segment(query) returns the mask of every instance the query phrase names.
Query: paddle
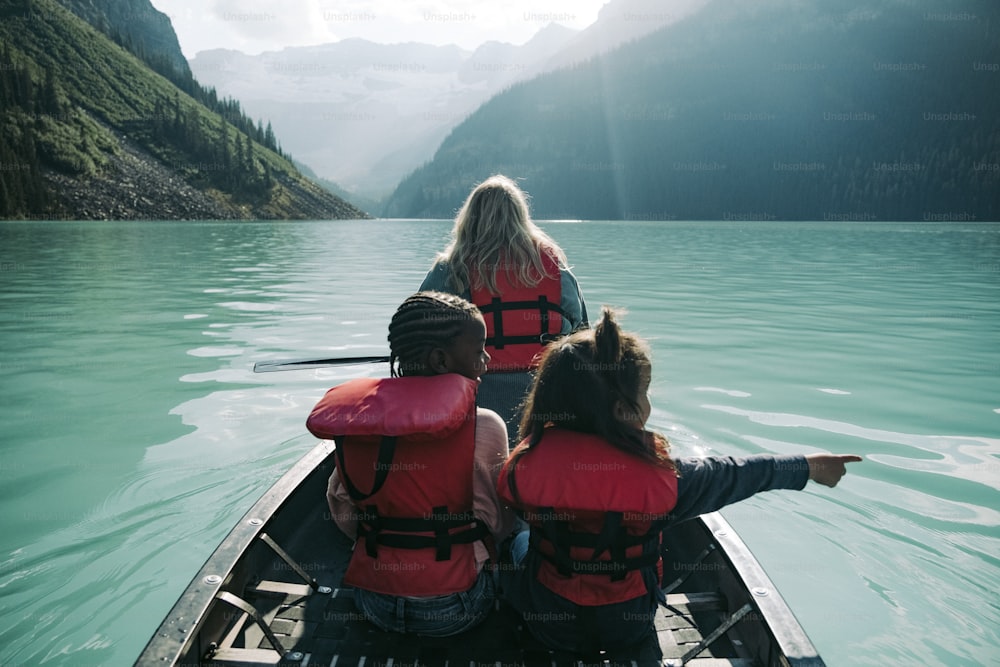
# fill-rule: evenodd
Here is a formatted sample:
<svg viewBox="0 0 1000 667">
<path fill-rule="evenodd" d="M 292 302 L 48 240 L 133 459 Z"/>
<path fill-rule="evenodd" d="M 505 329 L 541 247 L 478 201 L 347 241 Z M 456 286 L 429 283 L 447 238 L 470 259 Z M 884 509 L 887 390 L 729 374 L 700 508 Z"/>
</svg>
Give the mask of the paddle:
<svg viewBox="0 0 1000 667">
<path fill-rule="evenodd" d="M 360 357 L 295 360 L 282 360 L 255 362 L 253 369 L 254 373 L 304 369 L 343 365 L 377 363 L 389 363 L 389 356 L 364 356 Z"/>
</svg>

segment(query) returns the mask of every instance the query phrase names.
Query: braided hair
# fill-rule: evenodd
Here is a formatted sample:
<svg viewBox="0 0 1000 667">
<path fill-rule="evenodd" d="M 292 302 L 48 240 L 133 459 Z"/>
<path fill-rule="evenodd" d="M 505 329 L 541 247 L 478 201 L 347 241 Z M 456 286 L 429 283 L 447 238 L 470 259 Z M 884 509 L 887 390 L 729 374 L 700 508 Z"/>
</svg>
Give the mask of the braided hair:
<svg viewBox="0 0 1000 667">
<path fill-rule="evenodd" d="M 401 304 L 393 316 L 389 326 L 388 340 L 390 348 L 390 374 L 394 377 L 426 374 L 427 356 L 433 348 L 447 346 L 453 338 L 462 333 L 466 323 L 477 319 L 480 315 L 475 305 L 459 296 L 440 292 L 424 291 L 412 295 Z"/>
</svg>

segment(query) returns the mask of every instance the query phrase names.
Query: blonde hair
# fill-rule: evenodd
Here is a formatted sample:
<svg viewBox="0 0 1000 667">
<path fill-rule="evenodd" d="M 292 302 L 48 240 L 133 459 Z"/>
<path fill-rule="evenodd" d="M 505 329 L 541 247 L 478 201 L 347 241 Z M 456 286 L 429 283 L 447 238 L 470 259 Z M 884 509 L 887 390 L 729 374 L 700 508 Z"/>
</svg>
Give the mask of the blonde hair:
<svg viewBox="0 0 1000 667">
<path fill-rule="evenodd" d="M 438 255 L 437 260 L 450 266 L 452 278 L 458 291 L 484 287 L 491 292 L 497 293 L 497 275 L 503 269 L 512 283 L 535 287 L 545 276 L 553 277 L 546 272 L 542 259 L 543 252 L 552 256 L 561 268 L 567 268 L 567 260 L 564 253 L 552 239 L 534 224 L 530 216 L 526 195 L 511 178 L 498 174 L 486 179 L 472 190 L 456 217 L 449 245 Z"/>
</svg>

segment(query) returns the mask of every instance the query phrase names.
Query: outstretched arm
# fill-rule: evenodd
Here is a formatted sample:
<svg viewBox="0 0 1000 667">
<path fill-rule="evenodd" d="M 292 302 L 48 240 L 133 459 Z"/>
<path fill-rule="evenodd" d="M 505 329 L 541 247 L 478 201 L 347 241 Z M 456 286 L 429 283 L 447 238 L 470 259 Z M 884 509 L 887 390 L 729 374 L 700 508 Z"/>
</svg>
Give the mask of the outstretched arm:
<svg viewBox="0 0 1000 667">
<path fill-rule="evenodd" d="M 670 516 L 672 522 L 682 521 L 707 513 L 712 512 L 761 492 L 776 489 L 801 490 L 808 482 L 808 464 L 804 456 L 751 455 L 744 457 L 719 456 L 674 458 L 679 476 L 677 504 Z"/>
<path fill-rule="evenodd" d="M 705 513 L 714 511 L 764 491 L 780 489 L 801 490 L 810 479 L 830 487 L 835 486 L 846 472 L 845 463 L 859 461 L 861 457 L 850 455 L 814 454 L 808 456 L 790 455 L 755 455 L 744 457 L 679 458 L 674 460 L 679 474 L 677 504 L 670 516 L 672 522 L 683 521 Z"/>
</svg>

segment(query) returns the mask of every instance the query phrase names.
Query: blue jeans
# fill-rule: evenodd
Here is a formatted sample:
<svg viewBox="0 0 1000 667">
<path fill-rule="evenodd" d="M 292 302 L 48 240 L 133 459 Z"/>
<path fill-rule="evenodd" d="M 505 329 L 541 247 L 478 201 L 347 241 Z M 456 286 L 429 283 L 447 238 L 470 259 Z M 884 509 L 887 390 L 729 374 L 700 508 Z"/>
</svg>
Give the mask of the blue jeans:
<svg viewBox="0 0 1000 667">
<path fill-rule="evenodd" d="M 529 544 L 530 530 L 523 530 L 512 538 L 510 546 L 511 559 L 512 563 L 515 567 L 521 567 L 527 555 Z"/>
<path fill-rule="evenodd" d="M 371 622 L 382 630 L 436 637 L 447 637 L 470 629 L 485 620 L 495 601 L 495 586 L 492 570 L 485 565 L 473 585 L 468 591 L 426 598 L 417 598 L 388 595 L 360 589 L 355 589 L 355 604 Z"/>
<path fill-rule="evenodd" d="M 522 531 L 510 543 L 511 567 L 503 569 L 502 581 L 505 599 L 520 613 L 531 633 L 542 643 L 550 648 L 579 652 L 594 652 L 600 650 L 615 650 L 635 645 L 655 630 L 653 620 L 659 602 L 652 593 L 620 603 L 596 606 L 581 606 L 552 592 L 537 581 L 537 571 L 543 557 L 529 549 L 529 531 Z M 643 577 L 648 578 L 647 587 L 651 590 L 659 590 L 655 572 L 648 567 Z"/>
</svg>

